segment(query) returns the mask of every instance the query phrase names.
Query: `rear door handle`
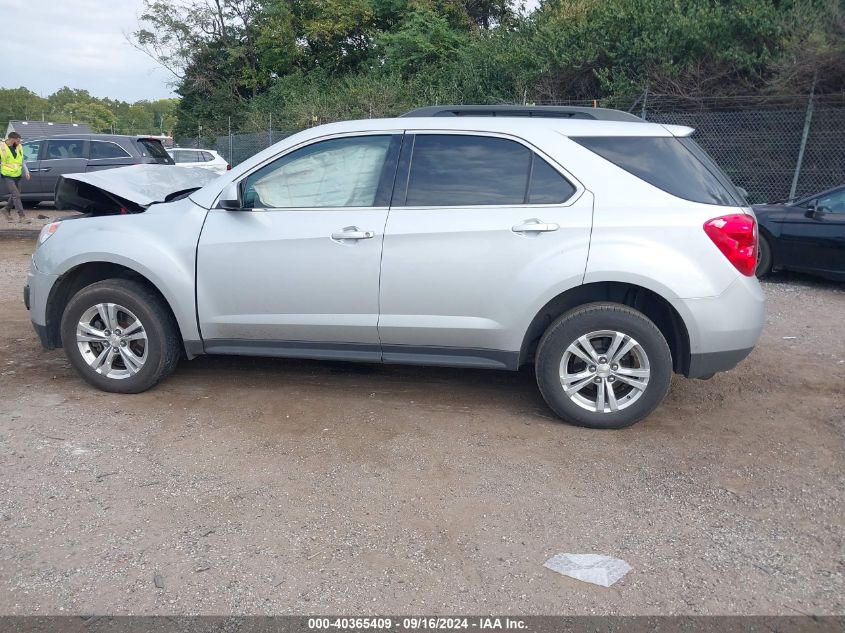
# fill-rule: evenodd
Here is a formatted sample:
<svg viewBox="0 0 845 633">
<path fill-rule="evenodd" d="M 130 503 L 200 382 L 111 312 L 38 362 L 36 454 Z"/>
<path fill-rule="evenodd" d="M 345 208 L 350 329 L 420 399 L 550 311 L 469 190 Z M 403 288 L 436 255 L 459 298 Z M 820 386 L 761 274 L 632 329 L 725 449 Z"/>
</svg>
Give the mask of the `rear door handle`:
<svg viewBox="0 0 845 633">
<path fill-rule="evenodd" d="M 522 224 L 513 226 L 512 231 L 516 233 L 550 232 L 556 231 L 561 227 L 556 223 L 543 223 L 537 220 L 529 220 Z"/>
<path fill-rule="evenodd" d="M 371 239 L 375 235 L 373 231 L 363 231 L 354 226 L 346 227 L 331 234 L 331 239 L 336 241 L 349 240 L 354 240 Z"/>
</svg>

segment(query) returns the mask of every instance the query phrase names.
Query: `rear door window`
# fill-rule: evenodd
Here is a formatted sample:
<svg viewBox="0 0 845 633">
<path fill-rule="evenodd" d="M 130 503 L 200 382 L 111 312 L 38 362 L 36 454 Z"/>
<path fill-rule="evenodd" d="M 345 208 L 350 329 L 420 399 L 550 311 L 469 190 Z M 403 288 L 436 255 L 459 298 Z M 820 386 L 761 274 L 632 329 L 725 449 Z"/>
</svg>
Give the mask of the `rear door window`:
<svg viewBox="0 0 845 633">
<path fill-rule="evenodd" d="M 420 134 L 415 137 L 405 202 L 405 206 L 514 205 L 524 203 L 532 151 L 520 144 L 506 139 L 477 136 Z"/>
<path fill-rule="evenodd" d="M 155 159 L 157 163 L 164 164 L 174 164 L 174 161 L 166 151 L 160 141 L 156 139 L 138 139 L 137 143 L 143 157 L 151 157 Z"/>
<path fill-rule="evenodd" d="M 131 158 L 130 154 L 114 142 L 110 142 L 91 140 L 89 153 L 91 159 L 104 159 Z"/>
<path fill-rule="evenodd" d="M 414 139 L 407 185 L 404 200 L 394 200 L 394 204 L 408 206 L 473 206 L 496 205 L 553 204 L 565 202 L 576 191 L 575 187 L 542 158 L 520 143 L 507 139 L 472 135 L 418 134 Z"/>
<path fill-rule="evenodd" d="M 728 179 L 708 156 L 706 164 L 697 154 L 707 156 L 702 149 L 696 145 L 694 151 L 685 146 L 680 139 L 672 137 L 571 137 L 571 139 L 628 172 L 670 194 L 690 201 L 715 205 L 742 206 L 744 202 Z"/>
<path fill-rule="evenodd" d="M 45 159 L 49 160 L 64 159 L 71 159 L 84 158 L 84 140 L 54 139 L 50 139 L 47 144 Z"/>
<path fill-rule="evenodd" d="M 210 162 L 214 160 L 214 159 L 213 155 L 208 152 L 201 152 L 201 158 L 202 162 Z"/>
<path fill-rule="evenodd" d="M 555 204 L 564 202 L 572 196 L 576 191 L 575 187 L 541 157 L 534 153 L 527 202 L 531 204 Z"/>
<path fill-rule="evenodd" d="M 196 153 L 194 152 L 181 150 L 177 150 L 173 152 L 174 159 L 176 163 L 191 163 L 196 162 Z"/>
</svg>

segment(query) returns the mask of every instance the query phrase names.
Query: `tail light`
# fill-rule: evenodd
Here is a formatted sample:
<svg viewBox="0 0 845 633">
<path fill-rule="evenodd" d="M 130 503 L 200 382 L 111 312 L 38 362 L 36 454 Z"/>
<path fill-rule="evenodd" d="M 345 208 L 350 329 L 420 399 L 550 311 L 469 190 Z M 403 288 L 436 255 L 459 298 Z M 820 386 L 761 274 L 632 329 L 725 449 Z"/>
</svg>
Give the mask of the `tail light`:
<svg viewBox="0 0 845 633">
<path fill-rule="evenodd" d="M 704 224 L 704 231 L 719 249 L 740 273 L 747 276 L 753 276 L 756 268 L 757 252 L 757 228 L 755 219 L 752 215 L 740 214 L 734 214 L 714 218 Z"/>
<path fill-rule="evenodd" d="M 232 169 L 232 165 L 231 164 L 227 164 L 226 171 L 227 169 L 227 171 Z"/>
</svg>

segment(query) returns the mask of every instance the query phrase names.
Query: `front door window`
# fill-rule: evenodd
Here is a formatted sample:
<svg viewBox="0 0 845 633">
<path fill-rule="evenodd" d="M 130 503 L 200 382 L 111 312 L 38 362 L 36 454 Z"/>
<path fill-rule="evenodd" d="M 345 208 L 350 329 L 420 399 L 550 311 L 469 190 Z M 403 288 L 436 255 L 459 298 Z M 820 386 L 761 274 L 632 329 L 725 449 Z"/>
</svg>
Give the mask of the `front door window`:
<svg viewBox="0 0 845 633">
<path fill-rule="evenodd" d="M 250 175 L 246 180 L 243 198 L 245 208 L 301 208 L 368 207 L 376 206 L 376 196 L 392 137 L 388 135 L 379 135 L 326 140 L 293 152 L 269 164 Z"/>
</svg>

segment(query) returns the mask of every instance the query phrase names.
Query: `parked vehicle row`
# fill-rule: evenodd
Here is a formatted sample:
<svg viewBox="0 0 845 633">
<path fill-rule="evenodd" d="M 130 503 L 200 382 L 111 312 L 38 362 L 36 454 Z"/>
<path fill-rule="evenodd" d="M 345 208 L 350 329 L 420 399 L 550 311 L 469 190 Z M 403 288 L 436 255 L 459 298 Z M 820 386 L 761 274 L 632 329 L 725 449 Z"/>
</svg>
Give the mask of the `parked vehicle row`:
<svg viewBox="0 0 845 633">
<path fill-rule="evenodd" d="M 47 139 L 25 139 L 23 145 L 26 164 L 32 179 L 21 181 L 22 200 L 33 202 L 53 200 L 56 186 L 60 177 L 66 174 L 97 171 L 138 164 L 174 164 L 173 160 L 166 152 L 160 140 L 143 136 L 107 135 L 80 134 L 55 136 Z"/>
<path fill-rule="evenodd" d="M 648 415 L 666 395 L 672 372 L 699 379 L 734 367 L 756 344 L 764 322 L 764 296 L 755 276 L 757 224 L 741 193 L 691 138 L 691 128 L 648 123 L 624 112 L 589 108 L 440 107 L 411 113 L 405 118 L 343 122 L 312 128 L 287 138 L 205 185 L 192 170 L 152 165 L 64 177 L 60 197 L 89 215 L 48 225 L 40 235 L 24 295 L 43 346 L 61 347 L 84 380 L 105 391 L 133 393 L 149 389 L 174 370 L 179 359 L 204 354 L 232 354 L 508 369 L 533 364 L 542 396 L 561 419 L 598 428 L 626 427 Z"/>
<path fill-rule="evenodd" d="M 176 148 L 166 151 L 159 139 L 150 137 L 100 134 L 57 135 L 46 139 L 28 139 L 22 144 L 27 167 L 32 179 L 21 181 L 22 199 L 29 202 L 38 202 L 52 200 L 60 177 L 67 174 L 89 172 L 140 164 L 178 164 L 183 166 L 203 168 L 218 174 L 224 173 L 232 167 L 215 150 L 202 150 L 187 148 Z"/>
</svg>

